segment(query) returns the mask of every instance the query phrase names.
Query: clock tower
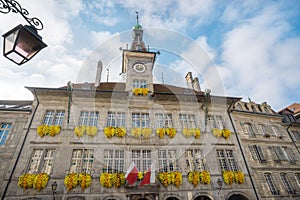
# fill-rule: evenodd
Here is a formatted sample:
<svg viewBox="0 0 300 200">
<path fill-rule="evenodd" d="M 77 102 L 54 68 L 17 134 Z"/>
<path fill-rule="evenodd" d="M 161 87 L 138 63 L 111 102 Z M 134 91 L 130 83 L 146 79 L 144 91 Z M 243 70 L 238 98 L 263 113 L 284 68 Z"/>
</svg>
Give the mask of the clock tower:
<svg viewBox="0 0 300 200">
<path fill-rule="evenodd" d="M 122 73 L 126 75 L 126 91 L 131 91 L 136 88 L 148 88 L 149 92 L 153 92 L 153 73 L 152 75 L 156 54 L 156 52 L 151 52 L 145 48 L 145 44 L 143 40 L 143 30 L 142 26 L 138 23 L 138 12 L 137 15 L 137 21 L 135 26 L 133 27 L 132 34 L 133 41 L 129 50 L 123 50 L 122 61 Z"/>
</svg>

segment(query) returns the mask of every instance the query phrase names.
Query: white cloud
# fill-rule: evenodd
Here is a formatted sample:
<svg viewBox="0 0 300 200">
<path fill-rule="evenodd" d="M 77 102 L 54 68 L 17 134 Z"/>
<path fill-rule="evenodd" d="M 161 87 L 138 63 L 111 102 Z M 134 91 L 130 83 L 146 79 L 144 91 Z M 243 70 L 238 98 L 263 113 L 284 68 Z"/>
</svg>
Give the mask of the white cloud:
<svg viewBox="0 0 300 200">
<path fill-rule="evenodd" d="M 297 65 L 300 48 L 299 43 L 299 38 L 289 39 L 285 39 L 284 36 L 289 29 L 289 25 L 284 19 L 279 7 L 273 6 L 269 6 L 263 10 L 260 14 L 243 22 L 228 33 L 224 39 L 222 59 L 223 59 L 223 65 L 230 69 L 230 73 L 226 73 L 224 78 L 225 84 L 228 89 L 229 93 L 246 98 L 248 95 L 253 100 L 259 103 L 265 101 L 277 108 L 289 104 L 288 94 L 293 91 L 286 91 L 285 86 L 293 90 L 300 85 L 299 79 L 290 81 L 291 73 L 300 74 L 300 69 Z"/>
</svg>

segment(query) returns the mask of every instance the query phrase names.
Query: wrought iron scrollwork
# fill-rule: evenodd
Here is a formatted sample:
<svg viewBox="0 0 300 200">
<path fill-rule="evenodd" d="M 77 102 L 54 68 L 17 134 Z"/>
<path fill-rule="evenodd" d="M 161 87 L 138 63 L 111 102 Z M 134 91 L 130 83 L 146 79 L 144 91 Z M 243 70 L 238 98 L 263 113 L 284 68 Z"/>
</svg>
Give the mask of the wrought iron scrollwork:
<svg viewBox="0 0 300 200">
<path fill-rule="evenodd" d="M 21 6 L 17 1 L 13 0 L 0 0 L 0 12 L 6 14 L 11 12 L 16 13 L 20 13 L 27 22 L 37 30 L 41 30 L 43 29 L 43 25 L 41 21 L 37 18 L 36 17 L 30 18 L 28 17 L 29 13 L 26 9 L 21 7 Z"/>
</svg>

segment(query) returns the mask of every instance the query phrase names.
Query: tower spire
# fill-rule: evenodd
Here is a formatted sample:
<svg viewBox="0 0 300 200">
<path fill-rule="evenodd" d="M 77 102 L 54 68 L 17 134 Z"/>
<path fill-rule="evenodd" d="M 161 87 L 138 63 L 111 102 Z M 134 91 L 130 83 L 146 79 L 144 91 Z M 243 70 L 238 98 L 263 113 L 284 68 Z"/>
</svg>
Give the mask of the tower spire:
<svg viewBox="0 0 300 200">
<path fill-rule="evenodd" d="M 133 40 L 131 46 L 131 50 L 138 51 L 147 51 L 146 47 L 143 40 L 143 30 L 142 25 L 139 24 L 139 12 L 137 11 L 135 11 L 136 15 L 136 25 L 133 26 L 133 33 L 132 31 Z"/>
</svg>

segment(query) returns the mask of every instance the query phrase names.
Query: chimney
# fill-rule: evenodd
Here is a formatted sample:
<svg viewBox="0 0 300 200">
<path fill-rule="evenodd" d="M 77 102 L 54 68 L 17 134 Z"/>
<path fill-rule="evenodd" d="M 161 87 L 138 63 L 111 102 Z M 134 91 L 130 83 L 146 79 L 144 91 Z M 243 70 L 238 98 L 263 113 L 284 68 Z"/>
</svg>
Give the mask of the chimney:
<svg viewBox="0 0 300 200">
<path fill-rule="evenodd" d="M 192 72 L 188 72 L 186 76 L 185 76 L 188 89 L 193 89 L 193 81 Z"/>
<path fill-rule="evenodd" d="M 100 61 L 98 61 L 97 69 L 96 73 L 95 86 L 96 87 L 100 86 L 101 78 L 102 69 L 103 65 L 102 67 L 102 62 Z"/>
<path fill-rule="evenodd" d="M 196 76 L 196 78 L 194 78 L 192 82 L 193 86 L 193 89 L 196 91 L 201 91 L 200 84 L 199 85 L 199 80 Z"/>
</svg>

